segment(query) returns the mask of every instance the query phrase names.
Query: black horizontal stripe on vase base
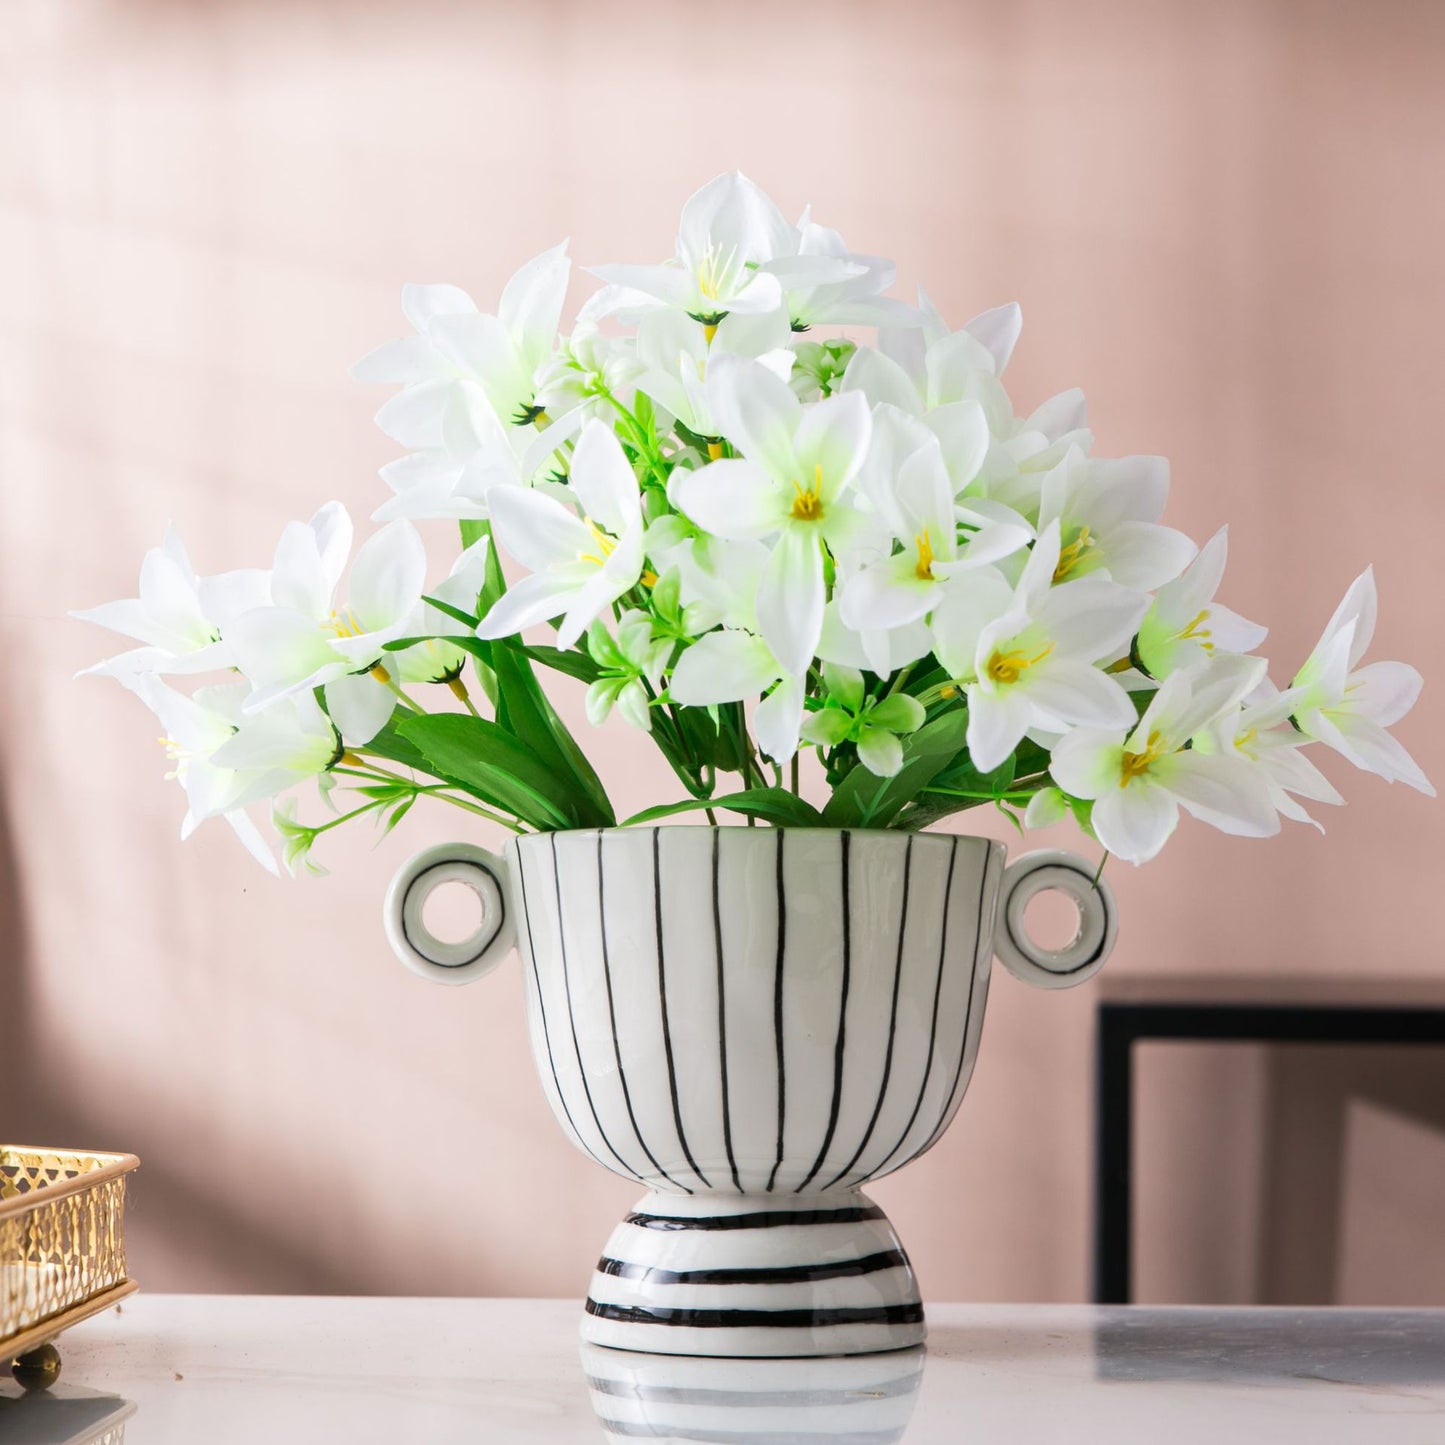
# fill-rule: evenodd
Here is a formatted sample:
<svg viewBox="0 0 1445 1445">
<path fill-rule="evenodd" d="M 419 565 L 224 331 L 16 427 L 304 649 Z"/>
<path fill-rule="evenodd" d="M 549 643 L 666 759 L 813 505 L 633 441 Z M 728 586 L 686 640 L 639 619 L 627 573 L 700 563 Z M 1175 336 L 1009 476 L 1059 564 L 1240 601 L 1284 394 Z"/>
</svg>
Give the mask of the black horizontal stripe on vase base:
<svg viewBox="0 0 1445 1445">
<path fill-rule="evenodd" d="M 860 1276 L 896 1268 L 908 1268 L 909 1262 L 903 1251 L 893 1249 L 842 1262 L 770 1267 L 721 1268 L 674 1271 L 604 1256 L 597 1266 L 598 1274 L 664 1285 L 786 1285 Z"/>
<path fill-rule="evenodd" d="M 634 1212 L 625 1216 L 623 1223 L 650 1229 L 673 1231 L 699 1230 L 704 1231 L 740 1230 L 798 1225 L 808 1226 L 840 1223 L 853 1223 L 887 1218 L 877 1204 L 824 1210 L 784 1210 L 760 1211 L 731 1215 L 687 1217 L 683 1216 L 666 1216 Z"/>
<path fill-rule="evenodd" d="M 791 1309 L 735 1309 L 675 1308 L 619 1305 L 597 1301 L 589 1297 L 584 1308 L 589 1315 L 614 1322 L 712 1329 L 745 1328 L 820 1328 L 848 1325 L 922 1324 L 924 1317 L 922 1303 L 912 1302 L 898 1305 Z"/>
</svg>

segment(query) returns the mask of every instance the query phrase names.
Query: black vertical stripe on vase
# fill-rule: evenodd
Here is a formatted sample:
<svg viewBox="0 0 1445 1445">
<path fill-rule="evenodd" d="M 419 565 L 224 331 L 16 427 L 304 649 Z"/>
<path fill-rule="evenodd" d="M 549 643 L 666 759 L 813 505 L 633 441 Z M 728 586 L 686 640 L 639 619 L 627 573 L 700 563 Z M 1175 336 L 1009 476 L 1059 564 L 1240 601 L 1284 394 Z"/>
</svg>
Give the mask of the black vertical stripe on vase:
<svg viewBox="0 0 1445 1445">
<path fill-rule="evenodd" d="M 809 1172 L 796 1188 L 794 1193 L 802 1193 L 821 1170 L 833 1142 L 839 1120 L 844 1071 L 847 1013 L 850 989 L 851 957 L 850 840 L 851 834 L 845 830 L 840 835 L 841 905 L 843 928 L 839 1018 L 834 1047 L 834 1073 L 829 1120 L 819 1153 Z"/>
<path fill-rule="evenodd" d="M 607 936 L 604 863 L 604 833 L 600 828 L 597 832 L 597 871 L 599 931 L 609 1026 L 613 1047 L 613 1053 L 626 1112 L 639 1146 L 659 1176 L 688 1194 L 695 1193 L 690 1187 L 673 1178 L 661 1165 L 643 1136 L 636 1116 L 621 1052 L 611 973 L 610 954 Z"/>
<path fill-rule="evenodd" d="M 598 1162 L 602 1168 L 609 1168 L 588 1144 L 577 1127 L 561 1087 L 554 1056 L 536 954 L 536 945 L 530 918 L 529 896 L 522 850 L 518 849 L 516 854 L 519 885 L 522 896 L 527 935 L 527 950 L 531 959 L 533 980 L 541 1024 L 545 1050 L 556 1094 L 568 1126 L 580 1147 Z"/>
<path fill-rule="evenodd" d="M 918 1096 L 908 1120 L 897 1142 L 881 1162 L 869 1170 L 860 1183 L 879 1176 L 903 1147 L 918 1117 L 927 1094 L 936 1050 L 938 1020 L 942 987 L 947 955 L 947 946 L 951 908 L 951 895 L 956 863 L 958 838 L 953 836 L 945 891 L 937 973 L 931 1013 L 930 1036 L 923 1077 Z"/>
<path fill-rule="evenodd" d="M 991 962 L 992 930 L 986 929 L 983 909 L 994 861 L 991 850 L 985 859 L 980 886 L 977 912 L 978 925 L 970 972 L 967 981 L 968 991 L 961 1048 L 957 1065 L 938 1125 L 925 1144 L 909 1158 L 916 1159 L 933 1147 L 948 1125 L 950 1113 L 967 1058 L 969 1032 L 979 970 L 985 963 L 979 958 L 987 940 L 989 948 L 989 965 Z"/>
<path fill-rule="evenodd" d="M 858 1146 L 845 1166 L 821 1188 L 825 1191 L 836 1185 L 852 1171 L 871 1140 L 886 1099 L 890 1080 L 896 1039 L 897 1018 L 909 907 L 911 867 L 911 856 L 914 834 L 907 835 L 903 875 L 901 908 L 888 1028 L 888 1034 L 878 1095 L 872 1114 Z"/>
<path fill-rule="evenodd" d="M 667 998 L 660 854 L 660 829 L 654 827 L 652 834 L 654 908 L 661 1023 L 672 1110 L 680 1147 L 690 1168 L 707 1188 L 712 1188 L 710 1181 L 697 1164 L 690 1149 L 683 1124 L 671 1033 Z"/>
<path fill-rule="evenodd" d="M 734 1152 L 731 1125 L 727 1038 L 725 976 L 726 972 L 720 900 L 720 847 L 721 831 L 716 827 L 712 831 L 711 861 L 713 922 L 718 998 L 718 1029 L 723 1139 L 727 1159 L 735 1188 L 742 1193 L 740 1174 Z"/>
<path fill-rule="evenodd" d="M 786 1079 L 783 1004 L 784 964 L 786 948 L 786 902 L 784 872 L 784 849 L 785 829 L 778 828 L 776 854 L 777 939 L 774 991 L 774 1018 L 777 1082 L 777 1127 L 776 1156 L 766 1187 L 768 1193 L 773 1191 L 784 1154 Z"/>
<path fill-rule="evenodd" d="M 570 985 L 570 971 L 565 934 L 565 923 L 556 836 L 554 832 L 549 835 L 554 881 L 559 949 L 568 1021 L 584 1095 L 600 1140 L 624 1173 L 642 1183 L 646 1182 L 643 1176 L 622 1158 L 608 1136 L 601 1122 L 588 1080 L 586 1066 L 582 1060 Z"/>
</svg>

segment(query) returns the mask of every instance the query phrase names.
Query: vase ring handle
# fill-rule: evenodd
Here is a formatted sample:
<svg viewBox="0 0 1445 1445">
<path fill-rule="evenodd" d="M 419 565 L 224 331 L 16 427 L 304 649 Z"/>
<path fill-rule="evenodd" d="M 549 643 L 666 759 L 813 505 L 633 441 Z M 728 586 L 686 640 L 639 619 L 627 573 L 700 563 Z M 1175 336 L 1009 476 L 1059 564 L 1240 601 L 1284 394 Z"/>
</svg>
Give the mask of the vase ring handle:
<svg viewBox="0 0 1445 1445">
<path fill-rule="evenodd" d="M 1117 908 L 1110 888 L 1084 859 L 1063 850 L 1042 850 L 1023 855 L 1007 866 L 1002 880 L 994 943 L 996 956 L 1016 978 L 1040 988 L 1053 989 L 1072 987 L 1089 979 L 1102 968 L 1112 950 L 1117 934 Z M 1064 893 L 1078 906 L 1079 924 L 1075 939 L 1060 949 L 1043 948 L 1028 936 L 1025 914 L 1029 903 L 1039 893 L 1051 889 Z"/>
<path fill-rule="evenodd" d="M 467 984 L 490 973 L 517 944 L 508 885 L 509 865 L 504 858 L 471 844 L 443 844 L 419 852 L 396 873 L 383 904 L 386 937 L 403 965 L 420 976 L 449 985 Z M 426 925 L 424 914 L 426 902 L 436 888 L 447 883 L 460 883 L 474 891 L 481 905 L 481 918 L 475 930 L 466 938 L 453 942 L 437 938 Z"/>
</svg>

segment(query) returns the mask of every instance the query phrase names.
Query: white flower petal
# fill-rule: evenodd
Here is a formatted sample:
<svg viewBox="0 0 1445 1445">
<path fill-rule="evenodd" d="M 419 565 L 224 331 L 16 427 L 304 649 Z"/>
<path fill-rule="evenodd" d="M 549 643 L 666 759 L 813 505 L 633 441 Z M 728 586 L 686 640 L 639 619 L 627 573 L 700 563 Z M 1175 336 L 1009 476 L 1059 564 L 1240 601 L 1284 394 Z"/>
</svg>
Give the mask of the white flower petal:
<svg viewBox="0 0 1445 1445">
<path fill-rule="evenodd" d="M 738 451 L 777 480 L 790 482 L 800 479 L 792 440 L 801 420 L 802 406 L 790 387 L 758 362 L 722 355 L 710 366 L 706 388 L 709 408 L 722 433 Z"/>
<path fill-rule="evenodd" d="M 1022 329 L 1022 313 L 1018 303 L 1009 303 L 980 314 L 965 324 L 963 330 L 983 345 L 992 356 L 995 375 L 1002 375 L 1010 359 Z"/>
<path fill-rule="evenodd" d="M 587 516 L 597 521 L 614 534 L 620 534 L 638 517 L 640 501 L 637 478 L 616 437 L 602 421 L 592 420 L 582 430 L 573 455 L 569 481 Z"/>
<path fill-rule="evenodd" d="M 1104 560 L 1113 581 L 1143 591 L 1153 591 L 1179 576 L 1195 554 L 1195 544 L 1185 534 L 1174 529 L 1147 522 L 1125 521 L 1109 532 L 1102 546 Z"/>
<path fill-rule="evenodd" d="M 367 673 L 339 678 L 325 685 L 325 694 L 328 712 L 347 744 L 361 746 L 372 740 L 388 722 L 398 701 L 390 688 Z"/>
<path fill-rule="evenodd" d="M 1172 797 L 1161 788 L 1137 778 L 1127 787 L 1117 787 L 1101 795 L 1095 803 L 1091 815 L 1091 825 L 1101 844 L 1111 853 L 1126 861 L 1141 865 L 1156 856 L 1177 826 L 1179 809 Z"/>
<path fill-rule="evenodd" d="M 972 762 L 979 771 L 988 772 L 1000 766 L 1013 752 L 1023 738 L 1029 726 L 1032 710 L 1026 696 L 1016 686 L 987 691 L 974 682 L 968 686 L 968 724 L 966 742 Z"/>
<path fill-rule="evenodd" d="M 1156 765 L 1161 783 L 1192 815 L 1222 831 L 1237 836 L 1266 837 L 1279 832 L 1279 815 L 1271 802 L 1268 775 L 1259 765 L 1242 758 L 1206 754 L 1195 750 L 1176 754 Z"/>
<path fill-rule="evenodd" d="M 768 646 L 761 638 L 739 629 L 711 632 L 684 650 L 672 672 L 669 683 L 669 696 L 683 706 L 706 706 L 743 700 L 757 696 L 781 676 L 782 671 Z"/>
<path fill-rule="evenodd" d="M 1402 662 L 1380 661 L 1366 666 L 1352 673 L 1347 682 L 1346 707 L 1383 727 L 1389 727 L 1405 716 L 1415 704 L 1422 687 L 1422 677 L 1415 668 Z"/>
<path fill-rule="evenodd" d="M 409 283 L 402 288 L 402 309 L 409 323 L 419 332 L 424 332 L 434 317 L 475 312 L 477 308 L 470 296 L 459 288 L 446 284 L 425 284 Z"/>
<path fill-rule="evenodd" d="M 785 676 L 775 689 L 756 706 L 753 717 L 753 730 L 763 755 L 780 764 L 786 763 L 797 751 L 804 709 L 804 678 L 797 676 Z"/>
<path fill-rule="evenodd" d="M 822 482 L 822 496 L 830 501 L 853 480 L 861 467 L 868 448 L 871 431 L 871 415 L 866 398 L 857 393 L 846 393 L 824 399 L 805 408 L 793 438 L 793 449 L 802 474 L 797 479 L 810 486 L 816 475 Z"/>
<path fill-rule="evenodd" d="M 1024 671 L 1016 688 L 1025 694 L 1035 709 L 1046 715 L 1043 725 L 1079 726 L 1097 728 L 1122 728 L 1134 725 L 1137 714 L 1127 694 L 1112 678 L 1098 669 L 1076 659 L 1051 657 Z"/>
<path fill-rule="evenodd" d="M 763 569 L 756 601 L 759 629 L 787 674 L 804 674 L 813 661 L 822 629 L 825 595 L 822 548 L 812 527 L 798 526 L 784 530 Z"/>
<path fill-rule="evenodd" d="M 765 471 L 751 461 L 739 458 L 717 460 L 697 470 L 678 469 L 670 477 L 668 491 L 671 503 L 704 530 L 727 540 L 746 540 L 762 538 L 778 530 L 787 522 L 789 499 Z"/>
<path fill-rule="evenodd" d="M 1072 796 L 1085 799 L 1096 799 L 1120 787 L 1124 735 L 1117 729 L 1095 729 L 1081 728 L 1070 732 L 1057 743 L 1051 754 L 1049 772 L 1064 791 Z"/>
<path fill-rule="evenodd" d="M 599 545 L 589 528 L 566 507 L 549 495 L 528 488 L 497 487 L 490 498 L 495 538 L 502 548 L 533 573 L 575 562 L 579 557 L 598 550 Z"/>
<path fill-rule="evenodd" d="M 512 635 L 565 613 L 582 584 L 575 574 L 545 571 L 530 575 L 513 584 L 494 604 L 477 628 L 477 635 L 484 639 L 493 639 Z"/>
<path fill-rule="evenodd" d="M 390 524 L 372 536 L 359 550 L 353 566 L 348 589 L 348 599 L 356 618 L 368 632 L 377 632 L 390 627 L 410 614 L 420 599 L 424 587 L 427 562 L 425 548 L 417 531 L 409 522 L 399 521 Z"/>
</svg>

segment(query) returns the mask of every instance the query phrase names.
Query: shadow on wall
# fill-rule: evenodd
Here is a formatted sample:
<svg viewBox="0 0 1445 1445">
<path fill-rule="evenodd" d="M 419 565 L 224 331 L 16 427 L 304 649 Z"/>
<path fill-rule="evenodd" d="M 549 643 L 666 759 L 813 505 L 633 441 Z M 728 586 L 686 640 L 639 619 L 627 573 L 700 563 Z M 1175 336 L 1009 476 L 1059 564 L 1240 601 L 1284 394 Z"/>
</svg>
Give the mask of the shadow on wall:
<svg viewBox="0 0 1445 1445">
<path fill-rule="evenodd" d="M 1421 1046 L 1327 1048 L 1288 1046 L 1271 1050 L 1268 1062 L 1257 1298 L 1263 1304 L 1439 1305 L 1445 1302 L 1445 1254 L 1439 1223 L 1445 1204 L 1445 1050 Z"/>
<path fill-rule="evenodd" d="M 130 1181 L 127 1220 L 132 1262 L 163 1238 L 166 1257 L 190 1261 L 190 1271 L 205 1287 L 263 1293 L 348 1293 L 356 1282 L 335 1272 L 283 1231 L 267 1229 L 216 1193 L 202 1190 L 159 1166 L 175 1144 L 154 1132 L 154 1111 L 133 1107 L 123 1148 L 140 1156 L 143 1168 Z M 113 1145 L 107 1131 L 72 1093 L 63 1070 L 48 1072 L 29 980 L 34 963 L 10 811 L 0 786 L 0 1049 L 0 1142 L 100 1149 Z"/>
<path fill-rule="evenodd" d="M 34 1081 L 35 1064 L 27 995 L 28 929 L 3 774 L 0 774 L 0 1142 L 38 1143 L 27 1131 L 32 1127 L 32 1099 L 41 1092 Z"/>
</svg>

